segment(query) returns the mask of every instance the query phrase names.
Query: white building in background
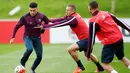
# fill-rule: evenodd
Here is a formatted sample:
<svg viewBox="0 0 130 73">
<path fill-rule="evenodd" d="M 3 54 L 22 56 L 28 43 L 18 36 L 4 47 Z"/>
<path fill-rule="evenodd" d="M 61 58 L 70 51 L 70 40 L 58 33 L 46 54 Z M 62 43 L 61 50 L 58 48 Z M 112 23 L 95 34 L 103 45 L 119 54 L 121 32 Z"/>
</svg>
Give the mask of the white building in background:
<svg viewBox="0 0 130 73">
<path fill-rule="evenodd" d="M 77 41 L 78 40 L 76 36 L 71 30 L 69 26 L 65 26 L 65 27 L 54 28 L 50 29 L 50 43 L 55 44 L 56 43 L 60 44 L 61 43 L 73 43 Z M 124 42 L 130 42 L 130 35 L 125 29 L 121 28 L 122 34 L 123 32 Z M 122 20 L 128 24 L 129 26 L 130 24 L 130 18 L 123 18 Z M 89 19 L 87 18 L 86 18 L 84 19 L 87 24 Z M 98 42 L 100 41 L 96 38 L 95 41 Z"/>
</svg>

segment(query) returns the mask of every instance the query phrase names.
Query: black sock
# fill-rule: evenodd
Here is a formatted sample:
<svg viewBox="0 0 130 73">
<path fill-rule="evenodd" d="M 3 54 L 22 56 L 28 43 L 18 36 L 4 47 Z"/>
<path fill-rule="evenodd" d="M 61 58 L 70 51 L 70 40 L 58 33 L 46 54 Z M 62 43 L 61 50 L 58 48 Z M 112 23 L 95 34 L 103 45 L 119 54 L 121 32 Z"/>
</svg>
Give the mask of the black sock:
<svg viewBox="0 0 130 73">
<path fill-rule="evenodd" d="M 83 69 L 81 70 L 85 70 L 85 69 L 83 65 L 79 59 L 78 61 L 76 61 L 77 64 L 79 68 Z"/>
<path fill-rule="evenodd" d="M 103 68 L 99 62 L 94 62 L 100 71 L 101 71 L 105 70 Z"/>
</svg>

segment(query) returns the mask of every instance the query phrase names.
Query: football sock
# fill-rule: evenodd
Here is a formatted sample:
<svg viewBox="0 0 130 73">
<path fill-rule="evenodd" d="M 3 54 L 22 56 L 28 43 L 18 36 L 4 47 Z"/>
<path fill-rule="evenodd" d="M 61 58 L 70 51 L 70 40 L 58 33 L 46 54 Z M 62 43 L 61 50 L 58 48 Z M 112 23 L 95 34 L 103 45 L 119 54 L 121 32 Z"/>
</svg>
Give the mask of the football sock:
<svg viewBox="0 0 130 73">
<path fill-rule="evenodd" d="M 103 71 L 104 70 L 102 66 L 101 66 L 99 62 L 94 62 L 98 68 L 99 71 Z"/>
<path fill-rule="evenodd" d="M 111 73 L 119 73 L 115 70 L 112 70 Z"/>
<path fill-rule="evenodd" d="M 35 71 L 31 69 L 31 73 L 35 73 Z"/>
<path fill-rule="evenodd" d="M 78 66 L 79 67 L 81 68 L 79 69 L 85 70 L 84 66 L 83 65 L 79 59 L 77 62 L 76 60 L 76 62 Z"/>
<path fill-rule="evenodd" d="M 128 69 L 130 69 L 130 65 L 129 64 Z"/>
</svg>

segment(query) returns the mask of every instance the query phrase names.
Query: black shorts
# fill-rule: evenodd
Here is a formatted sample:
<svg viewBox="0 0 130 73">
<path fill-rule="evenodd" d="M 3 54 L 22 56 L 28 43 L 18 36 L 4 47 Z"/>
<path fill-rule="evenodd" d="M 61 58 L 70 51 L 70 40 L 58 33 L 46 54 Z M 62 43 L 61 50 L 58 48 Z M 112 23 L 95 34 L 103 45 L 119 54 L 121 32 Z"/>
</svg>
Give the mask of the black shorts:
<svg viewBox="0 0 130 73">
<path fill-rule="evenodd" d="M 120 61 L 124 56 L 124 48 L 123 39 L 120 40 L 117 42 L 112 44 L 106 45 L 104 45 L 102 52 L 102 63 L 108 63 L 112 62 L 112 61 L 114 57 L 115 54 Z"/>
<path fill-rule="evenodd" d="M 81 40 L 77 42 L 75 43 L 77 43 L 79 47 L 79 51 L 82 52 L 80 51 L 85 51 L 86 53 L 88 46 L 88 39 L 84 39 L 82 40 Z"/>
</svg>

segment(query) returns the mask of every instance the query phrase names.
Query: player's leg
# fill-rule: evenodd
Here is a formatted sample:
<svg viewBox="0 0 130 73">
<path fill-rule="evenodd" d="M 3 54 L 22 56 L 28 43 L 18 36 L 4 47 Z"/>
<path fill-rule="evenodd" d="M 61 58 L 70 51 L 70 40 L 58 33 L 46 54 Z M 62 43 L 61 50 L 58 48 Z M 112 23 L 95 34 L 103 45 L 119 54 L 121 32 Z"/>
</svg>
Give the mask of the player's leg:
<svg viewBox="0 0 130 73">
<path fill-rule="evenodd" d="M 68 47 L 68 51 L 69 53 L 75 61 L 79 60 L 79 57 L 76 51 L 77 51 L 79 47 L 78 46 L 75 42 L 73 45 L 72 43 L 72 45 Z"/>
<path fill-rule="evenodd" d="M 41 38 L 33 38 L 33 43 L 34 49 L 36 53 L 36 57 L 37 57 L 34 62 L 31 68 L 32 72 L 33 73 L 35 73 L 35 70 L 40 63 L 42 59 L 42 47 Z"/>
<path fill-rule="evenodd" d="M 95 71 L 95 72 L 99 72 L 104 71 L 103 67 L 102 67 L 97 58 L 94 54 L 91 54 L 90 57 L 91 59 L 97 67 Z M 86 57 L 86 53 L 88 52 L 84 51 Z"/>
<path fill-rule="evenodd" d="M 77 43 L 76 43 L 72 44 L 72 45 L 68 47 L 68 51 L 71 56 L 75 61 L 76 62 L 78 67 L 82 70 L 84 70 L 85 69 L 79 58 L 79 57 L 76 51 L 80 50 L 79 49 L 79 47 Z M 73 73 L 78 73 L 76 72 L 75 72 Z M 77 71 L 76 69 L 75 71 Z M 78 68 L 77 67 L 77 69 L 78 69 Z"/>
<path fill-rule="evenodd" d="M 97 72 L 104 71 L 103 67 L 102 67 L 97 58 L 94 54 L 91 54 L 90 57 L 93 62 L 94 62 L 97 67 L 95 72 Z M 86 39 L 82 41 L 85 41 L 81 43 L 80 41 L 80 43 L 76 42 L 80 45 L 82 45 L 80 48 L 80 50 L 83 50 L 86 57 L 88 45 L 88 39 Z"/>
<path fill-rule="evenodd" d="M 104 71 L 103 67 L 102 67 L 97 58 L 94 54 L 91 54 L 90 56 L 92 61 L 94 62 L 97 67 L 96 71 L 94 72 L 99 72 Z"/>
<path fill-rule="evenodd" d="M 24 53 L 23 57 L 21 59 L 21 65 L 24 66 L 25 66 L 25 64 L 27 61 L 29 57 L 33 50 L 32 40 L 28 37 L 24 37 L 24 42 L 26 47 L 26 51 Z"/>
<path fill-rule="evenodd" d="M 130 68 L 130 60 L 125 57 L 124 56 L 121 60 L 124 64 L 127 68 L 128 67 L 129 70 Z"/>
<path fill-rule="evenodd" d="M 117 71 L 113 69 L 113 67 L 109 64 L 111 63 L 102 63 L 102 65 L 107 72 L 110 73 L 119 73 Z"/>
<path fill-rule="evenodd" d="M 116 48 L 116 55 L 118 58 L 118 59 L 122 61 L 126 67 L 128 67 L 129 70 L 130 68 L 130 60 L 127 59 L 124 55 L 124 45 L 123 40 L 121 40 L 117 43 Z M 120 45 L 120 46 L 119 47 L 119 45 Z"/>
<path fill-rule="evenodd" d="M 114 56 L 116 49 L 112 46 L 116 46 L 112 44 L 108 45 L 104 45 L 102 52 L 102 65 L 105 70 L 109 73 L 119 73 L 115 70 L 114 69 L 110 64 L 112 61 L 114 57 Z"/>
</svg>

